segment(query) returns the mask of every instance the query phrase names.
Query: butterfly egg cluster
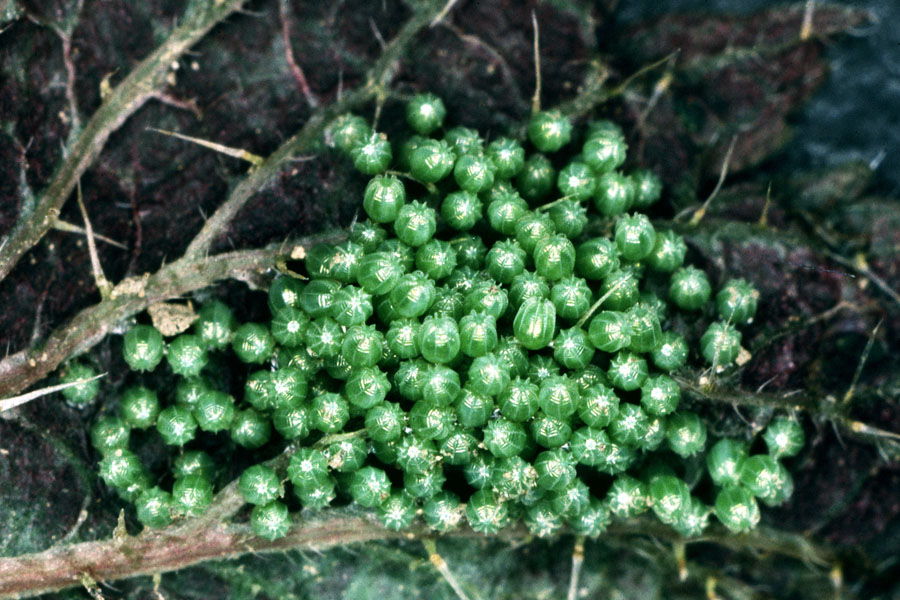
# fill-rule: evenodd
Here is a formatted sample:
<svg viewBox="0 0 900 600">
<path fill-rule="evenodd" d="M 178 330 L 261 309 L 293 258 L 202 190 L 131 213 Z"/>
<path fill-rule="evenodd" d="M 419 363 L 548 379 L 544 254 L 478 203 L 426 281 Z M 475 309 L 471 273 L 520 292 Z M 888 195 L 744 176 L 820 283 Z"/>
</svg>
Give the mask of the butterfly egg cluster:
<svg viewBox="0 0 900 600">
<path fill-rule="evenodd" d="M 628 149 L 621 128 L 608 121 L 589 122 L 577 151 L 572 122 L 556 111 L 534 114 L 524 144 L 509 137 L 486 142 L 476 131 L 461 126 L 444 130 L 445 107 L 439 98 L 423 93 L 408 103 L 407 121 L 414 133 L 396 146 L 359 116 L 345 114 L 330 125 L 327 140 L 370 177 L 362 201 L 367 218 L 353 225 L 345 242 L 310 247 L 304 262 L 310 279 L 275 278 L 268 295 L 271 322 L 238 324 L 230 308 L 217 300 L 203 306 L 192 331 L 167 341 L 152 327 L 137 325 L 124 336 L 125 361 L 135 370 L 148 371 L 165 359 L 178 381 L 165 404 L 147 387 L 133 387 L 122 394 L 117 415 L 101 416 L 91 431 L 103 479 L 136 505 L 138 519 L 149 527 L 164 526 L 176 517 L 200 514 L 211 503 L 216 467 L 208 453 L 190 447 L 200 436 L 218 436 L 236 450 L 293 448 L 285 474 L 261 463 L 240 475 L 239 491 L 252 506 L 251 525 L 257 534 L 274 540 L 290 531 L 290 507 L 319 508 L 350 501 L 373 510 L 386 527 L 403 530 L 419 516 L 435 531 L 446 531 L 465 521 L 477 532 L 494 533 L 518 519 L 537 535 L 550 535 L 566 525 L 579 534 L 598 535 L 613 518 L 628 518 L 648 510 L 686 536 L 700 534 L 712 513 L 733 531 L 747 531 L 759 521 L 758 499 L 773 506 L 790 497 L 793 480 L 779 459 L 797 454 L 803 443 L 803 428 L 789 417 L 775 418 L 762 435 L 769 452 L 753 455 L 747 442 L 722 438 L 707 448 L 707 426 L 698 414 L 683 409 L 675 374 L 695 354 L 714 368 L 728 368 L 740 352 L 741 328 L 753 320 L 759 294 L 744 280 L 727 281 L 715 296 L 705 272 L 685 264 L 686 242 L 673 231 L 657 231 L 643 212 L 660 198 L 661 183 L 649 170 L 621 171 Z M 177 453 L 171 472 L 155 479 L 128 448 L 131 430 L 153 430 Z M 230 352 L 246 367 L 242 389 L 221 389 L 205 370 L 210 354 Z M 695 345 L 670 328 L 676 311 L 685 318 L 714 320 Z M 711 485 L 685 482 L 694 456 L 705 454 Z M 600 226 L 588 228 L 589 211 Z"/>
</svg>

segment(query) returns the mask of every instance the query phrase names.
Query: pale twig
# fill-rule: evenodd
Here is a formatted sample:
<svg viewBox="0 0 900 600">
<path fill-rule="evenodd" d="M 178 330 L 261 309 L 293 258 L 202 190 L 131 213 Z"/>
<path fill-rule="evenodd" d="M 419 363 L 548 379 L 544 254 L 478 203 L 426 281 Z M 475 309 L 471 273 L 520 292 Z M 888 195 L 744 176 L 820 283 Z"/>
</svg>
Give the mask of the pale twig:
<svg viewBox="0 0 900 600">
<path fill-rule="evenodd" d="M 578 321 L 574 327 L 579 328 L 584 325 L 593 314 L 603 303 L 611 295 L 621 286 L 625 284 L 630 278 L 622 278 L 619 282 L 610 289 L 598 299 Z"/>
<path fill-rule="evenodd" d="M 884 319 L 881 319 L 873 328 L 862 353 L 850 384 L 842 399 L 842 403 L 845 405 L 849 404 L 855 393 L 858 382 L 867 359 L 874 343 L 878 331 Z"/>
<path fill-rule="evenodd" d="M 60 384 L 43 388 L 17 396 L 3 399 L 0 399 L 0 413 L 7 411 L 49 394 L 82 384 L 90 382 L 105 376 L 105 373 L 90 378 L 77 380 L 72 382 Z"/>
<path fill-rule="evenodd" d="M 427 552 L 429 560 L 435 568 L 449 585 L 460 600 L 471 600 L 463 589 L 461 584 L 449 567 L 446 562 L 437 551 L 435 540 L 427 538 L 422 540 Z"/>
<path fill-rule="evenodd" d="M 195 99 L 191 98 L 186 100 L 178 98 L 170 93 L 161 90 L 153 93 L 151 97 L 167 105 L 194 113 L 193 114 L 199 121 L 203 116 L 202 112 L 198 106 Z"/>
<path fill-rule="evenodd" d="M 102 299 L 108 298 L 111 290 L 111 285 L 109 281 L 106 277 L 101 266 L 91 223 L 85 206 L 83 201 L 80 180 L 77 185 L 77 192 L 76 196 L 78 206 L 85 224 L 85 232 L 92 269 L 94 279 Z"/>
<path fill-rule="evenodd" d="M 886 281 L 869 269 L 867 265 L 858 263 L 845 258 L 837 253 L 825 250 L 825 254 L 834 261 L 852 270 L 865 277 L 871 281 L 900 306 L 900 295 L 888 285 Z"/>
<path fill-rule="evenodd" d="M 806 0 L 806 3 L 803 18 L 801 29 L 800 38 L 801 41 L 806 41 L 811 37 L 813 30 L 813 19 L 815 7 L 815 0 Z"/>
<path fill-rule="evenodd" d="M 572 563 L 569 586 L 567 596 L 567 600 L 577 600 L 578 596 L 578 588 L 580 576 L 584 561 L 584 550 L 585 536 L 576 536 L 572 556 Z"/>
<path fill-rule="evenodd" d="M 433 28 L 442 22 L 443 20 L 456 4 L 457 4 L 458 0 L 448 0 L 441 11 L 434 18 L 429 25 L 430 28 Z"/>
<path fill-rule="evenodd" d="M 535 11 L 533 9 L 531 14 L 533 29 L 533 49 L 534 57 L 535 77 L 536 77 L 534 94 L 532 98 L 532 113 L 538 113 L 541 109 L 541 74 L 540 53 L 539 30 L 539 26 Z"/>
<path fill-rule="evenodd" d="M 65 232 L 86 235 L 86 231 L 83 227 L 58 219 L 53 225 L 54 229 Z M 95 232 L 94 237 L 95 239 L 124 250 L 127 250 L 127 246 L 117 241 L 102 235 Z"/>
<path fill-rule="evenodd" d="M 244 160 L 255 166 L 259 166 L 263 163 L 264 158 L 260 156 L 243 149 L 230 147 L 200 138 L 185 135 L 175 132 L 149 127 L 148 126 L 147 130 L 173 137 L 205 147 L 226 155 Z"/>
<path fill-rule="evenodd" d="M 285 57 L 293 77 L 310 107 L 314 109 L 319 106 L 319 101 L 313 93 L 310 88 L 304 73 L 302 69 L 296 61 L 294 55 L 291 42 L 291 32 L 290 9 L 288 0 L 279 0 L 279 9 L 282 28 L 282 35 L 285 52 Z"/>
<path fill-rule="evenodd" d="M 689 223 L 692 227 L 696 225 L 704 218 L 709 206 L 718 194 L 722 187 L 727 176 L 728 170 L 734 149 L 738 136 L 734 136 L 731 141 L 721 166 L 719 177 L 715 188 L 700 208 L 695 210 L 689 208 L 677 215 L 675 219 L 679 220 L 688 213 L 694 211 Z"/>
</svg>

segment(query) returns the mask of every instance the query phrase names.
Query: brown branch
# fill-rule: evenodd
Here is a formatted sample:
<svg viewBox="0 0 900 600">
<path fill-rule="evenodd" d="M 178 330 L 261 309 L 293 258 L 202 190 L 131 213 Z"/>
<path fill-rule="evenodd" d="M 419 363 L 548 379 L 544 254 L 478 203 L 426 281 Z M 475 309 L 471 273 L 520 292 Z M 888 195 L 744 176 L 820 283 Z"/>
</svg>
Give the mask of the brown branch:
<svg viewBox="0 0 900 600">
<path fill-rule="evenodd" d="M 435 534 L 421 523 L 401 532 L 389 530 L 374 521 L 344 509 L 329 509 L 318 513 L 302 514 L 286 537 L 273 541 L 254 536 L 248 525 L 217 523 L 185 533 L 183 525 L 174 525 L 158 531 L 147 530 L 139 535 L 52 548 L 40 553 L 0 559 L 0 597 L 23 597 L 79 586 L 85 576 L 97 582 L 150 575 L 185 568 L 208 560 L 234 558 L 247 554 L 303 549 L 323 550 L 331 547 L 378 540 L 434 538 Z M 713 526 L 706 536 L 687 541 L 691 543 L 711 543 L 742 552 L 767 552 L 821 566 L 829 565 L 836 559 L 833 552 L 812 542 L 802 535 L 761 528 L 740 536 L 730 534 L 721 527 Z M 683 540 L 676 532 L 651 518 L 639 518 L 612 524 L 604 538 L 626 540 L 649 536 L 669 542 Z M 527 540 L 532 536 L 522 525 L 503 529 L 494 539 L 510 542 Z M 483 538 L 466 526 L 443 536 L 448 537 Z"/>
<path fill-rule="evenodd" d="M 25 253 L 36 244 L 53 225 L 63 205 L 71 193 L 77 181 L 99 155 L 109 137 L 165 83 L 165 77 L 173 61 L 199 40 L 215 25 L 243 5 L 246 0 L 222 0 L 218 2 L 210 2 L 205 10 L 196 10 L 190 19 L 174 30 L 167 40 L 149 56 L 138 64 L 97 110 L 68 149 L 68 156 L 57 168 L 48 186 L 41 195 L 34 210 L 29 214 L 21 214 L 13 229 L 0 247 L 0 280 L 6 277 Z"/>
<path fill-rule="evenodd" d="M 307 153 L 321 138 L 328 123 L 338 115 L 358 107 L 366 102 L 382 95 L 398 70 L 399 63 L 405 56 L 410 44 L 421 29 L 427 25 L 439 10 L 435 2 L 429 2 L 413 14 L 391 42 L 387 45 L 379 58 L 369 70 L 363 86 L 338 100 L 315 110 L 302 129 L 290 138 L 264 160 L 260 166 L 251 170 L 231 191 L 227 199 L 206 222 L 201 230 L 188 246 L 185 256 L 195 258 L 201 257 L 206 254 L 217 237 L 223 234 L 232 220 L 248 200 L 278 174 L 283 166 L 297 156 Z"/>
<path fill-rule="evenodd" d="M 274 267 L 279 259 L 289 256 L 294 247 L 321 239 L 330 239 L 342 234 L 322 234 L 293 244 L 254 250 L 246 250 L 220 254 L 212 257 L 195 260 L 183 258 L 162 268 L 154 274 L 139 282 L 133 290 L 125 293 L 126 284 L 121 284 L 113 290 L 110 298 L 83 310 L 70 321 L 53 332 L 45 341 L 11 355 L 0 361 L 0 397 L 10 396 L 24 390 L 56 369 L 59 364 L 71 356 L 87 350 L 101 340 L 116 324 L 156 303 L 203 288 L 223 279 L 245 280 Z"/>
</svg>

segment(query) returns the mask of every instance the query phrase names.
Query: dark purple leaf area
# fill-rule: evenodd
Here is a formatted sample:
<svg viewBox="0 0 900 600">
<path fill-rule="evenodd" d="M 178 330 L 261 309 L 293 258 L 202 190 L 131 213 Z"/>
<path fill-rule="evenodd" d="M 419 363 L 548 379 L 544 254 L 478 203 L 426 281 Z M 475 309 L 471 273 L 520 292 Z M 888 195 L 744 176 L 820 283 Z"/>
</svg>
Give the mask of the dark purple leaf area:
<svg viewBox="0 0 900 600">
<path fill-rule="evenodd" d="M 531 13 L 535 9 L 540 25 L 544 107 L 575 97 L 593 60 L 608 65 L 613 86 L 641 67 L 678 49 L 668 86 L 651 106 L 647 105 L 665 69 L 652 70 L 592 115 L 618 120 L 629 134 L 629 166 L 649 166 L 664 178 L 667 192 L 653 215 L 662 222 L 705 199 L 714 187 L 728 144 L 737 135 L 728 180 L 698 229 L 684 228 L 694 262 L 708 271 L 715 289 L 727 279 L 744 276 L 761 291 L 760 310 L 742 345 L 757 349 L 733 384 L 769 392 L 799 391 L 840 402 L 876 322 L 881 325 L 857 386 L 852 417 L 887 430 L 900 431 L 900 306 L 871 280 L 829 259 L 826 252 L 860 258 L 893 290 L 900 289 L 900 222 L 895 200 L 868 195 L 868 172 L 854 167 L 834 173 L 798 174 L 779 171 L 778 153 L 790 135 L 790 120 L 828 74 L 823 45 L 840 42 L 839 34 L 865 22 L 867 16 L 850 8 L 818 6 L 811 40 L 798 42 L 804 5 L 784 6 L 746 17 L 671 16 L 623 29 L 594 3 L 497 0 L 461 1 L 441 26 L 423 32 L 402 65 L 380 119 L 386 131 L 397 131 L 404 97 L 426 89 L 444 97 L 450 122 L 474 127 L 492 137 L 514 131 L 529 114 L 534 83 Z M 167 98 L 195 103 L 203 118 L 186 108 L 152 99 L 116 132 L 80 183 L 94 230 L 128 247 L 99 244 L 100 260 L 110 281 L 150 272 L 175 259 L 248 168 L 247 163 L 149 130 L 164 128 L 266 156 L 301 127 L 311 112 L 286 63 L 277 1 L 255 1 L 217 27 L 173 67 Z M 847 578 L 861 577 L 876 589 L 890 579 L 869 567 L 900 550 L 900 474 L 896 452 L 841 437 L 828 421 L 804 419 L 810 442 L 802 456 L 787 461 L 796 481 L 795 498 L 784 508 L 765 511 L 768 524 L 794 531 L 810 531 L 847 555 Z M 61 43 L 50 24 L 63 22 L 76 2 L 24 2 L 32 17 L 10 22 L 0 36 L 0 230 L 4 235 L 51 179 L 71 130 Z M 103 381 L 101 405 L 79 413 L 54 396 L 31 403 L 12 420 L 0 419 L 0 481 L 11 483 L 10 500 L 25 506 L 46 504 L 46 517 L 34 523 L 36 540 L 18 551 L 44 548 L 72 527 L 87 492 L 95 499 L 81 537 L 101 536 L 122 504 L 96 480 L 83 480 L 57 445 L 64 444 L 87 469 L 96 461 L 84 429 L 124 383 L 118 337 L 96 346 L 87 360 L 112 375 Z M 312 155 L 299 157 L 248 202 L 214 251 L 254 247 L 349 224 L 358 213 L 365 179 L 323 144 Z M 363 84 L 363 72 L 381 53 L 377 34 L 389 41 L 410 14 L 397 0 L 291 1 L 292 49 L 313 91 L 323 104 Z M 0 285 L 0 347 L 11 353 L 39 340 L 98 299 L 84 237 L 52 230 Z M 165 38 L 185 8 L 185 2 L 88 1 L 73 33 L 72 56 L 77 74 L 75 94 L 83 123 L 100 104 L 104 77 L 113 85 Z M 764 424 L 770 414 L 715 406 L 723 431 L 745 419 Z M 231 283 L 208 295 L 234 293 L 247 300 L 242 317 L 253 315 L 261 303 L 241 285 Z M 84 223 L 73 198 L 66 203 L 60 218 L 78 226 Z M 819 320 L 841 301 L 850 307 Z M 10 524 L 0 520 L 0 539 L 10 535 Z M 756 225 L 765 211 L 767 227 Z"/>
</svg>

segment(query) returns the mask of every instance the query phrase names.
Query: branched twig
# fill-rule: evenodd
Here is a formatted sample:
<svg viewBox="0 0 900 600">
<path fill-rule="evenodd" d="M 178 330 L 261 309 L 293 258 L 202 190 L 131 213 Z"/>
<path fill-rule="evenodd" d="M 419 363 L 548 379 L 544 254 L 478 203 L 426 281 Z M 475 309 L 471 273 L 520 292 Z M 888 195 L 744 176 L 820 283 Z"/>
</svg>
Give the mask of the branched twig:
<svg viewBox="0 0 900 600">
<path fill-rule="evenodd" d="M 20 392 L 49 374 L 65 359 L 88 349 L 101 340 L 116 324 L 156 303 L 206 287 L 220 280 L 229 278 L 243 280 L 272 268 L 282 255 L 289 256 L 294 245 L 284 248 L 280 246 L 227 253 L 195 260 L 184 258 L 164 267 L 141 283 L 139 288 L 127 293 L 121 293 L 122 284 L 113 289 L 110 299 L 83 310 L 69 322 L 56 330 L 41 344 L 37 344 L 9 356 L 0 361 L 0 397 Z M 346 234 L 342 232 L 301 240 L 298 244 L 320 239 L 335 239 Z"/>
<path fill-rule="evenodd" d="M 436 4 L 432 2 L 413 14 L 396 36 L 385 48 L 380 57 L 368 72 L 365 85 L 330 104 L 322 106 L 313 113 L 302 129 L 286 141 L 233 188 L 225 202 L 208 219 L 201 230 L 188 246 L 185 256 L 191 258 L 199 258 L 207 253 L 215 239 L 224 233 L 231 221 L 248 200 L 278 174 L 283 166 L 294 157 L 305 153 L 320 139 L 328 123 L 336 116 L 383 94 L 396 72 L 399 64 L 417 33 L 428 24 L 437 12 Z"/>
<path fill-rule="evenodd" d="M 223 0 L 209 3 L 207 9 L 194 11 L 190 18 L 174 30 L 165 43 L 134 68 L 97 110 L 68 149 L 68 156 L 57 168 L 48 186 L 41 195 L 33 212 L 21 216 L 0 248 L 0 280 L 6 277 L 24 254 L 37 243 L 54 224 L 56 218 L 79 178 L 97 158 L 110 135 L 147 101 L 165 81 L 165 77 L 173 61 L 200 39 L 216 24 L 240 7 L 247 0 Z"/>
</svg>

